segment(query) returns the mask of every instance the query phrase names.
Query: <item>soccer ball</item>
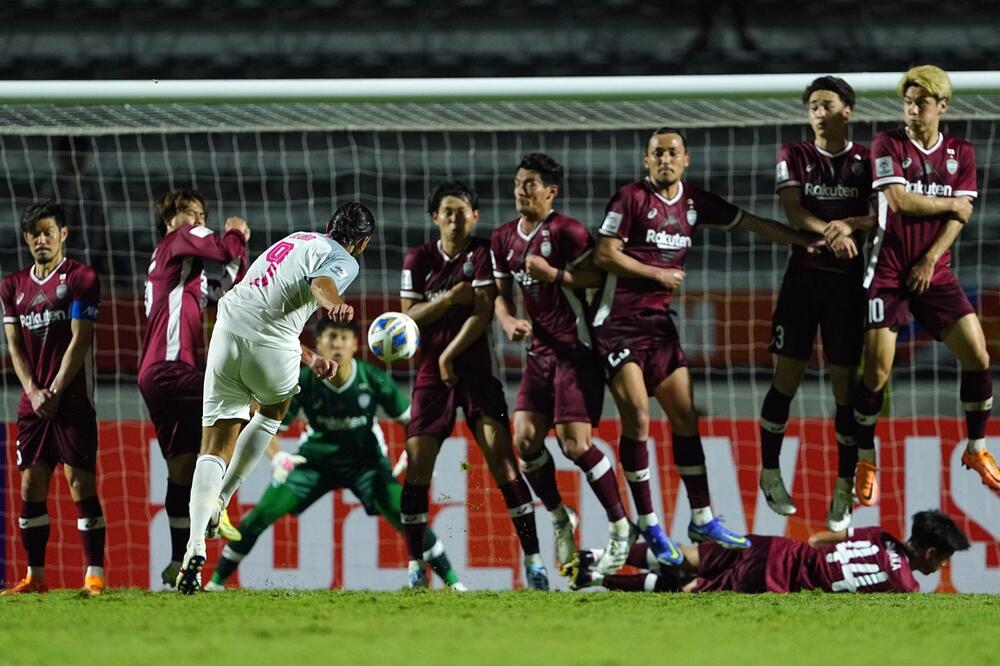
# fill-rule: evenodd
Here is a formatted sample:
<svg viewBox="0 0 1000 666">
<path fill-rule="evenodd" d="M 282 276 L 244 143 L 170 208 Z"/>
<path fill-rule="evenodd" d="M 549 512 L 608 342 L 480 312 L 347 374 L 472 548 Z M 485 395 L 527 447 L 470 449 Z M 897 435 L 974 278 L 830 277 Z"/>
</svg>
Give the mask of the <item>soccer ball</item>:
<svg viewBox="0 0 1000 666">
<path fill-rule="evenodd" d="M 397 312 L 387 312 L 378 316 L 371 324 L 368 331 L 368 345 L 373 354 L 385 363 L 411 358 L 417 351 L 420 341 L 419 328 L 412 318 L 405 314 Z"/>
</svg>

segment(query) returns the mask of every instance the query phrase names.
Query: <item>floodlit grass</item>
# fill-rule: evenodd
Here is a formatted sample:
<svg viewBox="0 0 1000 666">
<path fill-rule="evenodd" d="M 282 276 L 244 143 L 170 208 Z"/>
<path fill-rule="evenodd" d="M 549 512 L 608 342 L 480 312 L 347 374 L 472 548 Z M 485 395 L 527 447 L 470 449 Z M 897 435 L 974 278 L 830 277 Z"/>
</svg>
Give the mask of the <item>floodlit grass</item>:
<svg viewBox="0 0 1000 666">
<path fill-rule="evenodd" d="M 548 593 L 350 592 L 236 592 L 188 597 L 170 593 L 113 590 L 101 599 L 81 599 L 70 592 L 53 592 L 42 596 L 0 597 L 0 664 L 288 664 L 293 663 L 414 664 L 667 664 L 953 664 L 998 663 L 988 635 L 1000 622 L 1000 598 L 995 596 L 939 595 L 708 595 Z"/>
</svg>

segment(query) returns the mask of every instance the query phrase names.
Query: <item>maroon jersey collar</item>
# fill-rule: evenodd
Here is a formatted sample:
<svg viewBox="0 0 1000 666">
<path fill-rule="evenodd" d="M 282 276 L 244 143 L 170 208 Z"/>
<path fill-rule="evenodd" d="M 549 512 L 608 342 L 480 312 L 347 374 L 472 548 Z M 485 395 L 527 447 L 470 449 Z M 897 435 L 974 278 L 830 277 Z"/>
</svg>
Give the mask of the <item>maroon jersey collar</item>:
<svg viewBox="0 0 1000 666">
<path fill-rule="evenodd" d="M 521 222 L 523 221 L 523 217 L 518 218 L 515 225 L 515 229 L 519 237 L 526 241 L 530 241 L 546 223 L 548 223 L 555 214 L 555 210 L 553 209 L 541 220 L 530 234 L 523 233 L 521 229 Z"/>
<path fill-rule="evenodd" d="M 470 240 L 465 249 L 460 251 L 453 257 L 449 257 L 447 253 L 443 249 L 442 243 L 440 239 L 436 242 L 436 247 L 439 253 L 446 263 L 451 263 L 458 259 L 464 253 L 469 249 L 469 245 L 471 245 L 471 236 Z"/>
<path fill-rule="evenodd" d="M 937 139 L 931 147 L 926 149 L 918 142 L 910 136 L 908 130 L 904 129 L 904 132 L 906 136 L 913 145 L 924 154 L 929 155 L 933 153 L 941 147 L 943 143 L 943 135 L 939 130 Z"/>
<path fill-rule="evenodd" d="M 39 279 L 35 274 L 35 264 L 32 264 L 28 271 L 32 281 L 39 285 L 44 285 L 58 272 L 60 267 L 64 264 L 68 257 L 64 257 L 56 267 L 43 279 Z"/>
<path fill-rule="evenodd" d="M 814 141 L 814 145 L 817 151 L 822 155 L 828 157 L 838 157 L 847 153 L 852 149 L 854 145 L 852 141 L 848 141 L 844 149 L 836 153 L 832 153 L 822 148 Z"/>
<path fill-rule="evenodd" d="M 683 181 L 679 181 L 679 187 L 677 195 L 671 199 L 664 197 L 661 193 L 657 191 L 655 187 L 647 176 L 644 180 L 645 185 L 651 193 L 667 205 L 674 205 L 684 196 L 684 186 Z"/>
</svg>

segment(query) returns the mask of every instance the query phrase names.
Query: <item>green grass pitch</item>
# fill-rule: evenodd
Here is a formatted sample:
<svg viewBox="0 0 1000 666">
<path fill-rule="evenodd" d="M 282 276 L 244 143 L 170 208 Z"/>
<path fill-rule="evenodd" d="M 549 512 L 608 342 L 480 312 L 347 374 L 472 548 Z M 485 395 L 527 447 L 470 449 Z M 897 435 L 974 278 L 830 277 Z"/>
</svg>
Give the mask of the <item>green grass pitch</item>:
<svg viewBox="0 0 1000 666">
<path fill-rule="evenodd" d="M 1000 623 L 1000 597 L 989 595 L 745 595 L 723 594 L 705 595 L 552 593 L 346 592 L 237 592 L 186 597 L 170 593 L 113 590 L 101 599 L 81 599 L 70 591 L 0 599 L 0 664 L 172 664 L 341 664 L 505 664 L 807 664 L 996 664 L 999 658 L 989 636 Z"/>
</svg>

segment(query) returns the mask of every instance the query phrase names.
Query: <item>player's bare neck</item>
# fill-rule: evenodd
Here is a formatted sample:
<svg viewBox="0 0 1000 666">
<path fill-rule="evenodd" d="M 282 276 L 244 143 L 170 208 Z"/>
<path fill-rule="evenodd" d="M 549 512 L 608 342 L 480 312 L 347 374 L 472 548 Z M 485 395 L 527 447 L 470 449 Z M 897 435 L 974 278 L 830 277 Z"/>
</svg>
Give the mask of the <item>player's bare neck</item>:
<svg viewBox="0 0 1000 666">
<path fill-rule="evenodd" d="M 522 214 L 519 221 L 519 224 L 521 232 L 526 235 L 530 235 L 536 227 L 549 217 L 552 211 L 548 210 L 545 214 L 537 217 L 532 214 Z"/>
<path fill-rule="evenodd" d="M 340 364 L 337 371 L 331 381 L 334 386 L 341 387 L 349 380 L 353 372 L 354 364 L 354 359 L 350 358 L 347 362 Z"/>
<path fill-rule="evenodd" d="M 467 237 L 460 241 L 453 241 L 443 238 L 440 241 L 440 245 L 441 249 L 449 258 L 453 258 L 465 250 L 471 239 L 471 237 Z"/>
<path fill-rule="evenodd" d="M 63 260 L 63 255 L 60 253 L 52 257 L 54 258 L 47 262 L 42 262 L 36 261 L 33 268 L 34 275 L 38 280 L 43 280 L 55 270 Z"/>
<path fill-rule="evenodd" d="M 837 155 L 846 149 L 848 142 L 845 136 L 840 136 L 835 137 L 831 136 L 821 136 L 817 135 L 815 141 L 816 146 L 830 154 Z"/>
<path fill-rule="evenodd" d="M 931 148 L 937 141 L 939 133 L 938 124 L 931 126 L 922 127 L 917 130 L 906 127 L 906 133 L 911 139 L 927 149 Z"/>
</svg>

